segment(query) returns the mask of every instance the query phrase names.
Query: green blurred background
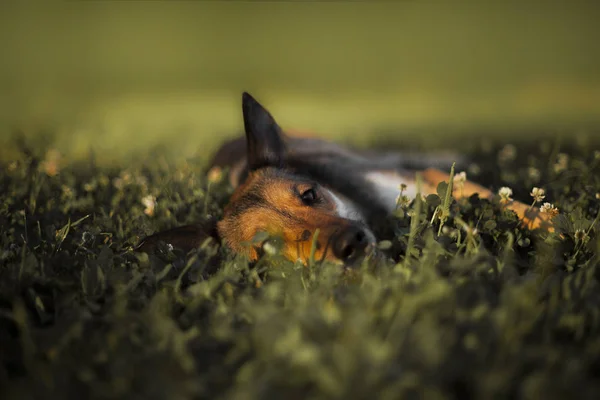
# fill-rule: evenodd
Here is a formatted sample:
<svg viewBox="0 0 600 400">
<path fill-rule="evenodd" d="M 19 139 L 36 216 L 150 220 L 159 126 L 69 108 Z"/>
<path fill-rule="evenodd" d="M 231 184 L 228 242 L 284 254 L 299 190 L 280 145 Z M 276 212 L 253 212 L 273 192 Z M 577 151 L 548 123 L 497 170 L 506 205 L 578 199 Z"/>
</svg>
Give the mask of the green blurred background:
<svg viewBox="0 0 600 400">
<path fill-rule="evenodd" d="M 226 137 L 236 135 L 241 129 L 240 92 L 250 91 L 273 112 L 283 127 L 316 131 L 333 138 L 359 141 L 377 132 L 421 132 L 434 138 L 451 135 L 453 131 L 494 129 L 508 132 L 523 128 L 579 130 L 597 126 L 600 119 L 600 2 L 466 2 L 462 3 L 405 1 L 391 2 L 233 2 L 101 1 L 93 2 L 1 3 L 0 8 L 0 107 L 1 157 L 12 156 L 11 135 L 18 129 L 31 138 L 52 142 L 63 154 L 84 158 L 92 148 L 100 160 L 117 160 L 161 146 L 167 154 L 186 156 L 207 154 Z"/>
</svg>

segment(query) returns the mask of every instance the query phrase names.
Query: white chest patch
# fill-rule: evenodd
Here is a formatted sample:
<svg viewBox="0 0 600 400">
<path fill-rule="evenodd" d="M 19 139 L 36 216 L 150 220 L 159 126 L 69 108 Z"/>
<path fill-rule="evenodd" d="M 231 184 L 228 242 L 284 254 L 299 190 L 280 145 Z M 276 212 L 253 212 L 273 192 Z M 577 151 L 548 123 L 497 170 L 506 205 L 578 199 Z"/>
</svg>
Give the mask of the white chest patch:
<svg viewBox="0 0 600 400">
<path fill-rule="evenodd" d="M 342 195 L 337 194 L 330 190 L 327 190 L 328 194 L 333 200 L 336 206 L 336 210 L 339 217 L 345 218 L 351 220 L 365 222 L 364 217 L 352 202 L 351 202 L 346 199 L 342 198 Z"/>
<path fill-rule="evenodd" d="M 337 194 L 330 190 L 327 191 L 332 200 L 335 202 L 337 214 L 340 217 L 352 220 L 362 222 L 363 224 L 367 224 L 365 218 L 355 205 L 350 201 L 341 195 Z M 372 231 L 365 226 L 365 232 L 367 236 L 368 241 L 374 244 L 377 242 L 376 238 Z"/>
<path fill-rule="evenodd" d="M 365 178 L 374 186 L 377 196 L 389 212 L 395 211 L 397 198 L 400 193 L 400 185 L 404 183 L 407 187 L 403 192 L 403 194 L 409 197 L 411 201 L 415 198 L 417 193 L 416 184 L 414 177 L 399 174 L 395 172 L 370 172 L 365 175 Z"/>
</svg>

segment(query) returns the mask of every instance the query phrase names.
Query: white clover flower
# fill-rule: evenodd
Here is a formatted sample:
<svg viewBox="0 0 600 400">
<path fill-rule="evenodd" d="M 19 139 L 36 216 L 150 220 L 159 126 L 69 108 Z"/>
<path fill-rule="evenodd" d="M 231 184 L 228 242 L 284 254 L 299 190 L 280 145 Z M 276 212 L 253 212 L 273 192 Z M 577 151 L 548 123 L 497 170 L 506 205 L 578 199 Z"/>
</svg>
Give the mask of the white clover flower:
<svg viewBox="0 0 600 400">
<path fill-rule="evenodd" d="M 212 168 L 208 171 L 207 178 L 209 182 L 210 183 L 216 183 L 222 180 L 223 172 L 221 168 L 217 166 L 216 166 Z"/>
<path fill-rule="evenodd" d="M 541 188 L 535 187 L 534 187 L 531 192 L 530 194 L 533 198 L 535 202 L 541 202 L 545 197 L 545 190 Z"/>
<path fill-rule="evenodd" d="M 529 167 L 528 170 L 528 174 L 529 178 L 535 182 L 536 182 L 540 180 L 541 174 L 539 170 L 537 168 L 533 167 Z"/>
<path fill-rule="evenodd" d="M 87 183 L 86 182 L 83 186 L 84 191 L 89 192 L 91 192 L 95 190 L 97 186 L 97 181 L 95 180 L 92 181 Z"/>
<path fill-rule="evenodd" d="M 139 186 L 143 188 L 145 190 L 147 190 L 148 183 L 148 179 L 145 176 L 141 175 L 136 175 L 134 178 L 135 183 Z"/>
<path fill-rule="evenodd" d="M 60 163 L 62 156 L 58 150 L 52 149 L 46 153 L 46 157 L 40 164 L 40 166 L 47 175 L 51 177 L 58 175 L 60 173 L 61 167 Z"/>
<path fill-rule="evenodd" d="M 265 241 L 265 242 L 263 245 L 263 250 L 268 254 L 272 256 L 277 254 L 278 253 L 278 249 L 277 248 L 273 243 L 269 241 Z"/>
<path fill-rule="evenodd" d="M 462 171 L 454 176 L 453 181 L 456 185 L 457 184 L 461 185 L 465 183 L 467 179 L 467 175 L 465 171 Z"/>
<path fill-rule="evenodd" d="M 62 193 L 63 198 L 70 199 L 74 197 L 74 193 L 72 189 L 68 186 L 63 184 L 61 187 Z"/>
<path fill-rule="evenodd" d="M 125 184 L 122 178 L 118 177 L 113 179 L 113 185 L 116 189 L 121 190 L 124 188 Z"/>
<path fill-rule="evenodd" d="M 547 202 L 540 207 L 540 211 L 545 214 L 550 215 L 548 216 L 553 217 L 559 214 L 559 210 L 552 204 Z"/>
<path fill-rule="evenodd" d="M 574 236 L 577 242 L 586 243 L 589 239 L 589 237 L 586 231 L 582 229 L 577 229 L 575 232 Z"/>
<path fill-rule="evenodd" d="M 498 193 L 501 198 L 501 202 L 503 203 L 507 203 L 513 200 L 511 197 L 513 193 L 511 188 L 507 187 L 501 187 L 498 192 Z"/>
<path fill-rule="evenodd" d="M 475 175 L 479 175 L 481 171 L 481 167 L 477 164 L 475 163 L 473 163 L 469 165 L 468 170 L 469 173 Z"/>
<path fill-rule="evenodd" d="M 151 216 L 154 214 L 154 210 L 156 205 L 156 198 L 152 195 L 146 195 L 148 196 L 144 196 L 141 200 L 142 204 L 145 206 L 144 213 L 149 216 Z"/>
<path fill-rule="evenodd" d="M 476 236 L 478 232 L 478 229 L 466 224 L 465 223 L 462 227 L 465 232 L 469 235 L 474 236 Z"/>
<path fill-rule="evenodd" d="M 515 146 L 511 144 L 506 144 L 498 154 L 498 160 L 501 162 L 509 162 L 515 159 L 517 151 Z"/>
<path fill-rule="evenodd" d="M 116 189 L 121 190 L 122 190 L 132 182 L 132 177 L 131 173 L 125 170 L 123 170 L 119 175 L 119 176 L 113 179 L 113 185 Z"/>
<path fill-rule="evenodd" d="M 569 157 L 567 154 L 563 153 L 559 153 L 557 156 L 557 161 L 554 165 L 554 170 L 557 174 L 558 173 L 568 168 Z"/>
</svg>

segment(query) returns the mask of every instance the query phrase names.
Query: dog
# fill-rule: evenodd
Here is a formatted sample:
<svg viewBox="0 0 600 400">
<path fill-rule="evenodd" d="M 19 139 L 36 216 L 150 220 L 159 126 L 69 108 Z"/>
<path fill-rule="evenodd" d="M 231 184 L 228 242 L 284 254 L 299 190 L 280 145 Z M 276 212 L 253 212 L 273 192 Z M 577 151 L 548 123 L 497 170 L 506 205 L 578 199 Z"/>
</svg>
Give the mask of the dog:
<svg viewBox="0 0 600 400">
<path fill-rule="evenodd" d="M 374 253 L 378 243 L 385 235 L 380 228 L 396 209 L 399 192 L 408 199 L 435 193 L 439 182 L 449 182 L 450 175 L 441 170 L 449 170 L 454 161 L 464 165 L 464 158 L 454 155 L 436 155 L 385 153 L 366 150 L 352 150 L 318 138 L 286 134 L 268 110 L 246 91 L 242 96 L 242 108 L 245 136 L 225 143 L 210 162 L 209 168 L 227 170 L 229 183 L 235 189 L 220 220 L 171 229 L 145 238 L 137 247 L 137 251 L 149 251 L 161 241 L 188 251 L 199 246 L 209 237 L 254 261 L 261 257 L 264 240 L 256 242 L 257 233 L 264 232 L 270 237 L 280 237 L 280 252 L 289 260 L 307 263 L 310 257 L 351 265 Z M 505 206 L 516 212 L 523 224 L 532 229 L 541 228 L 550 229 L 548 218 L 523 203 L 512 201 Z M 492 191 L 467 180 L 452 193 L 454 198 L 466 197 L 476 194 L 483 198 L 493 198 Z M 417 185 L 417 175 L 421 176 L 421 185 Z"/>
</svg>

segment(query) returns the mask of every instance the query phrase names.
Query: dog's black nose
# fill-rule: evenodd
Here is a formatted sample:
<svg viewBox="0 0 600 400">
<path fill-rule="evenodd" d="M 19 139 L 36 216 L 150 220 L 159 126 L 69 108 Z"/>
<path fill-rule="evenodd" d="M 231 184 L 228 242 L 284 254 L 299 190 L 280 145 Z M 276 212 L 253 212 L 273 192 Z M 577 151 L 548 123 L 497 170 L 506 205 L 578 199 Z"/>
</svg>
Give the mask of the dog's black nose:
<svg viewBox="0 0 600 400">
<path fill-rule="evenodd" d="M 360 226 L 352 225 L 339 233 L 334 239 L 332 245 L 333 252 L 336 257 L 344 261 L 353 260 L 364 255 L 366 249 L 369 244 L 367 232 L 362 228 Z"/>
</svg>

